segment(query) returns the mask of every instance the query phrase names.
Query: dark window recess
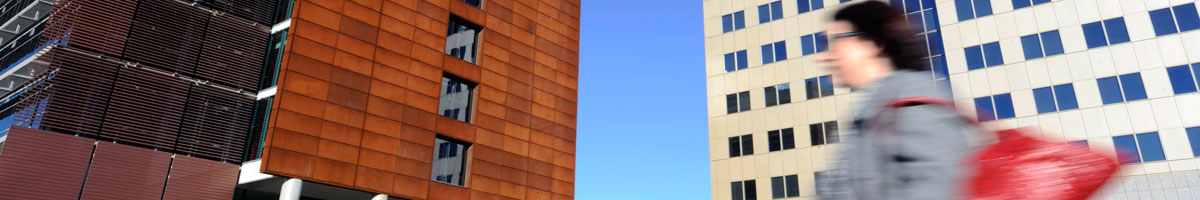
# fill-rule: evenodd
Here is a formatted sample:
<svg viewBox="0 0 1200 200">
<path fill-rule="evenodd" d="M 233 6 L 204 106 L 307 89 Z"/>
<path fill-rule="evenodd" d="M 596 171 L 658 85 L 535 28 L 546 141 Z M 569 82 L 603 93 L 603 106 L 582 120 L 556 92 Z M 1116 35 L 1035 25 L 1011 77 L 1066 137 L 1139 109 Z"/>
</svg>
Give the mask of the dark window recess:
<svg viewBox="0 0 1200 200">
<path fill-rule="evenodd" d="M 471 110 L 473 94 L 473 90 L 476 84 L 449 74 L 444 74 L 441 85 L 441 93 L 439 101 L 439 110 L 442 115 L 448 117 L 465 122 L 470 122 L 471 116 Z"/>
<path fill-rule="evenodd" d="M 481 1 L 483 0 L 461 0 L 461 1 L 473 6 L 477 7 L 477 8 L 481 7 Z"/>
<path fill-rule="evenodd" d="M 445 52 L 446 53 L 455 57 L 474 64 L 476 61 L 478 37 L 482 27 L 471 23 L 452 15 L 449 21 Z"/>
<path fill-rule="evenodd" d="M 838 126 L 836 121 L 829 121 L 829 122 L 810 124 L 810 130 L 811 144 L 814 146 L 818 145 L 836 143 L 840 140 L 837 132 Z"/>
<path fill-rule="evenodd" d="M 789 175 L 787 176 L 780 176 L 771 178 L 772 198 L 777 199 L 793 197 L 799 197 L 798 175 Z"/>
<path fill-rule="evenodd" d="M 790 103 L 790 85 L 791 84 L 787 83 L 777 85 L 764 88 L 764 94 L 767 107 L 784 104 Z"/>
<path fill-rule="evenodd" d="M 728 138 L 729 141 L 730 157 L 735 157 L 745 155 L 753 155 L 753 147 L 752 134 L 746 134 L 748 135 L 735 136 Z"/>
<path fill-rule="evenodd" d="M 727 107 L 727 113 L 731 114 L 738 112 L 746 111 L 750 110 L 749 91 L 745 91 L 734 94 L 730 94 L 726 95 Z"/>
<path fill-rule="evenodd" d="M 727 108 L 727 113 L 735 113 L 739 111 L 737 101 L 737 95 L 735 94 L 728 94 L 727 96 L 726 94 Z"/>
<path fill-rule="evenodd" d="M 785 129 L 768 131 L 769 149 L 770 152 L 791 149 L 795 149 L 794 137 L 794 133 L 793 128 L 787 128 Z"/>
<path fill-rule="evenodd" d="M 739 110 L 742 111 L 747 111 L 751 109 L 749 91 L 744 91 L 746 92 L 742 92 L 738 93 L 739 105 Z"/>
<path fill-rule="evenodd" d="M 741 136 L 742 154 L 743 155 L 752 155 L 754 152 L 752 137 L 752 135 L 749 134 Z"/>
<path fill-rule="evenodd" d="M 831 75 L 824 76 L 811 78 L 805 80 L 805 87 L 808 100 L 809 99 L 814 99 L 822 97 L 830 96 L 834 95 L 834 88 Z"/>
<path fill-rule="evenodd" d="M 431 173 L 431 177 L 436 181 L 454 185 L 465 186 L 464 176 L 467 166 L 467 150 L 471 144 L 464 142 L 440 136 L 435 138 L 435 146 Z"/>
</svg>

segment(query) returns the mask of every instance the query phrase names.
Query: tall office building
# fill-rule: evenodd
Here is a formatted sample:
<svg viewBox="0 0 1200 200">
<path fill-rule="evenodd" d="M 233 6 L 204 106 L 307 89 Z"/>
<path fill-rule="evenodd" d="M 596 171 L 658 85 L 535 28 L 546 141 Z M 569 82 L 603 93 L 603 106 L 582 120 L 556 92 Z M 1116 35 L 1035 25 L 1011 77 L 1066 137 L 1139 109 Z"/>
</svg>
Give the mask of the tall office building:
<svg viewBox="0 0 1200 200">
<path fill-rule="evenodd" d="M 929 56 L 930 80 L 951 90 L 960 112 L 977 117 L 987 129 L 1031 127 L 1041 131 L 1038 137 L 1087 147 L 1120 158 L 1123 167 L 1120 175 L 1096 199 L 1153 198 L 1178 199 L 1200 196 L 1200 176 L 1197 172 L 1200 153 L 1200 98 L 1196 83 L 1200 69 L 1200 21 L 1194 1 L 1054 0 L 892 0 L 888 2 L 906 14 Z M 832 0 L 787 0 L 783 1 L 703 0 L 712 195 L 712 199 L 815 199 L 814 186 L 837 153 L 840 132 L 845 135 L 857 98 L 849 89 L 835 87 L 827 69 L 814 56 L 828 50 L 824 24 L 839 7 L 860 1 Z"/>
<path fill-rule="evenodd" d="M 102 1 L 98 0 L 16 0 L 1 2 L 0 61 L 4 69 L 0 77 L 0 120 L 0 180 L 5 197 L 30 199 L 573 199 L 580 1 L 574 0 L 480 0 L 348 1 L 270 0 L 247 1 L 185 0 Z"/>
</svg>

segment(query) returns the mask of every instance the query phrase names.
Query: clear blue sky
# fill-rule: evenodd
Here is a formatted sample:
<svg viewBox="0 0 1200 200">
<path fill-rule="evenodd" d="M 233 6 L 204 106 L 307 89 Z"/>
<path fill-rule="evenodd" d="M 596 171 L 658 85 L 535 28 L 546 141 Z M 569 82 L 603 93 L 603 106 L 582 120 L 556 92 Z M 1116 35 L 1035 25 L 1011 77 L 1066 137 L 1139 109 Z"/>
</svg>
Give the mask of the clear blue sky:
<svg viewBox="0 0 1200 200">
<path fill-rule="evenodd" d="M 703 41 L 701 0 L 584 0 L 582 8 L 579 104 L 577 134 L 576 198 L 582 200 L 605 199 L 710 199 L 710 195 Z"/>
</svg>

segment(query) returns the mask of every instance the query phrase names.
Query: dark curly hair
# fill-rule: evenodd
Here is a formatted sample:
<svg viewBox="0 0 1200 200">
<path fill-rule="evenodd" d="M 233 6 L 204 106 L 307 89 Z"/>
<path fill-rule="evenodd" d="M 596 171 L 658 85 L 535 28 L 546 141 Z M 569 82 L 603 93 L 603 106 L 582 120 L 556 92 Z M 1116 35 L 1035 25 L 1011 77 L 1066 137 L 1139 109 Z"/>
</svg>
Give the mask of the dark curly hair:
<svg viewBox="0 0 1200 200">
<path fill-rule="evenodd" d="M 868 1 L 861 3 L 853 4 L 839 10 L 833 17 L 833 21 L 846 21 L 853 25 L 857 32 L 862 33 L 858 36 L 874 42 L 878 46 L 882 47 L 885 55 L 891 59 L 896 70 L 923 71 L 928 70 L 925 59 L 926 55 L 915 36 L 915 30 L 908 23 L 902 12 L 885 3 L 877 1 Z"/>
</svg>

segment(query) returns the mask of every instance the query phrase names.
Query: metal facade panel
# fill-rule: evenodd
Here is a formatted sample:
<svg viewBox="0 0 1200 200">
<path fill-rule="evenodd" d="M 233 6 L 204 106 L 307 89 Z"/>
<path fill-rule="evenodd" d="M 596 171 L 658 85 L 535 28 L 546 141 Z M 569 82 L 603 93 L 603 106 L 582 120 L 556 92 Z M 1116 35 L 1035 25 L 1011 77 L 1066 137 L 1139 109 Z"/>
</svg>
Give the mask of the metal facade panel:
<svg viewBox="0 0 1200 200">
<path fill-rule="evenodd" d="M 0 192 L 4 198 L 21 199 L 77 199 L 86 172 L 93 148 L 94 141 L 90 139 L 46 131 L 12 126 L 2 151 L 0 151 L 0 181 L 4 186 L 0 188 Z"/>
<path fill-rule="evenodd" d="M 219 199 L 223 200 L 232 198 L 237 181 L 239 169 L 239 166 L 231 164 L 184 156 L 176 156 L 172 166 L 170 179 L 168 180 L 163 199 L 181 199 L 196 200 Z"/>
<path fill-rule="evenodd" d="M 105 142 L 101 142 L 96 145 L 92 162 L 88 172 L 81 199 L 157 199 L 161 197 L 163 187 L 167 178 L 167 172 L 171 164 L 171 154 L 164 152 L 145 149 L 132 146 Z"/>
</svg>

